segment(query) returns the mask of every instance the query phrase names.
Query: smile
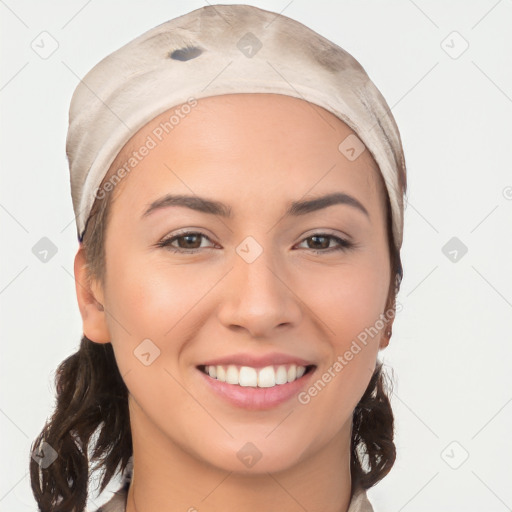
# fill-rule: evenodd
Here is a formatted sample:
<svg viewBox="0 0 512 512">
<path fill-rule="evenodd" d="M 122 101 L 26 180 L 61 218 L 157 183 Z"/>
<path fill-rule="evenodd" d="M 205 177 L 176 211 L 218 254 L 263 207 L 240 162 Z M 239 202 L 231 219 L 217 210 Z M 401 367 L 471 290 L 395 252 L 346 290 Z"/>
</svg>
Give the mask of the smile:
<svg viewBox="0 0 512 512">
<path fill-rule="evenodd" d="M 305 366 L 293 364 L 268 365 L 257 368 L 249 366 L 228 365 L 202 365 L 197 367 L 197 372 L 206 388 L 222 400 L 238 408 L 255 411 L 269 410 L 280 405 L 287 403 L 298 395 L 309 383 L 316 370 L 316 365 L 309 365 Z"/>
<path fill-rule="evenodd" d="M 260 368 L 256 368 L 247 366 L 232 365 L 202 365 L 198 367 L 201 371 L 213 379 L 229 384 L 244 387 L 248 387 L 269 388 L 294 382 L 313 369 L 315 365 L 300 366 L 295 364 L 281 365 L 271 365 Z"/>
</svg>

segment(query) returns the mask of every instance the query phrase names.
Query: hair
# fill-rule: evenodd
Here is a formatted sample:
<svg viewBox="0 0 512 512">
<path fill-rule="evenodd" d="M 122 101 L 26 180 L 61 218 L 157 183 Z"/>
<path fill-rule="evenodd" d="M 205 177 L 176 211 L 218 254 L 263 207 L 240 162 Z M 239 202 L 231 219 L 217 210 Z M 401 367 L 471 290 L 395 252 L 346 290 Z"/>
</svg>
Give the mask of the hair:
<svg viewBox="0 0 512 512">
<path fill-rule="evenodd" d="M 56 393 L 56 404 L 54 412 L 32 444 L 29 464 L 32 491 L 41 512 L 84 512 L 87 503 L 90 471 L 102 470 L 100 495 L 120 468 L 123 475 L 133 452 L 128 403 L 128 390 L 120 374 L 111 343 L 102 344 L 94 342 L 83 335 L 78 350 L 59 364 L 55 375 Z M 369 489 L 388 474 L 395 462 L 396 452 L 394 441 L 394 417 L 390 402 L 386 376 L 381 362 L 377 361 L 375 369 L 367 387 L 353 413 L 350 454 L 351 496 L 358 488 Z M 114 195 L 110 189 L 105 195 L 95 200 L 87 222 L 82 242 L 85 253 L 88 280 L 95 279 L 103 283 L 106 269 L 105 236 Z M 390 200 L 384 185 L 383 188 L 387 201 L 387 236 L 390 255 L 391 276 L 387 306 L 394 305 L 403 275 L 400 254 L 393 241 Z M 40 450 L 43 442 L 49 444 L 57 453 L 57 458 L 45 469 L 31 456 Z M 406 190 L 405 167 L 400 172 L 402 192 Z M 122 150 L 104 178 L 104 183 L 116 168 L 116 161 L 123 152 Z M 121 182 L 112 190 L 121 189 Z"/>
</svg>

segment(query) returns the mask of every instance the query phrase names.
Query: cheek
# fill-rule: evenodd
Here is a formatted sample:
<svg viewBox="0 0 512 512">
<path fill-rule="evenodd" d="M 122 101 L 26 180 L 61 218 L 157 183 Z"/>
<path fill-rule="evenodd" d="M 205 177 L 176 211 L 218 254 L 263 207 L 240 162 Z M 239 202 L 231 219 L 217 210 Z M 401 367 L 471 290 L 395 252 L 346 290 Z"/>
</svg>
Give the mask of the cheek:
<svg viewBox="0 0 512 512">
<path fill-rule="evenodd" d="M 181 363 L 190 340 L 197 332 L 210 310 L 205 310 L 208 295 L 222 276 L 223 270 L 216 271 L 204 266 L 200 271 L 198 265 L 176 264 L 170 265 L 166 258 L 156 258 L 152 261 L 146 256 L 133 254 L 120 260 L 120 251 L 112 255 L 108 281 L 108 307 L 111 314 L 108 319 L 112 342 L 119 367 L 123 374 L 133 369 L 140 369 L 140 362 L 135 356 L 143 348 L 138 348 L 143 341 L 149 339 L 157 347 L 154 352 L 159 354 L 152 367 L 164 367 L 172 371 Z M 150 353 L 152 345 L 146 341 Z M 128 250 L 121 254 L 131 254 Z"/>
<path fill-rule="evenodd" d="M 355 263 L 341 266 L 323 273 L 317 273 L 312 279 L 314 286 L 310 286 L 307 295 L 303 291 L 303 296 L 307 297 L 306 303 L 315 314 L 319 326 L 325 334 L 325 344 L 328 355 L 317 378 L 318 383 L 312 391 L 310 397 L 318 396 L 325 406 L 341 419 L 350 414 L 364 392 L 374 370 L 379 348 L 379 344 L 385 325 L 382 320 L 388 288 L 387 274 L 383 263 L 379 264 L 371 257 L 366 259 L 362 258 Z"/>
<path fill-rule="evenodd" d="M 161 339 L 191 308 L 201 294 L 206 293 L 208 279 L 199 279 L 196 271 L 186 265 L 166 265 L 164 260 L 155 262 L 144 256 L 128 258 L 124 258 L 121 264 L 115 265 L 114 261 L 121 261 L 113 255 L 112 260 L 112 265 L 109 270 L 109 296 L 111 310 L 138 334 L 147 336 L 152 335 Z"/>
<path fill-rule="evenodd" d="M 324 268 L 314 273 L 308 271 L 308 279 L 301 281 L 301 291 L 299 296 L 312 311 L 313 315 L 328 333 L 332 343 L 341 350 L 351 338 L 355 338 L 364 330 L 374 325 L 384 311 L 389 283 L 385 280 L 389 278 L 382 264 L 375 264 L 370 258 L 353 263 L 347 263 L 336 267 Z"/>
<path fill-rule="evenodd" d="M 333 273 L 323 278 L 317 277 L 314 292 L 309 294 L 309 305 L 319 318 L 319 325 L 325 335 L 323 345 L 327 355 L 310 387 L 305 390 L 298 398 L 305 411 L 314 411 L 309 420 L 311 429 L 323 431 L 317 442 L 322 442 L 334 435 L 335 431 L 347 422 L 368 385 L 374 370 L 383 328 L 379 319 L 383 311 L 386 292 L 386 285 L 379 277 L 376 269 L 348 265 L 333 278 Z"/>
<path fill-rule="evenodd" d="M 169 273 L 143 261 L 141 257 L 129 256 L 130 251 L 113 251 L 107 268 L 108 282 L 107 304 L 108 312 L 107 318 L 113 346 L 118 364 L 123 374 L 132 369 L 141 365 L 136 356 L 138 348 L 144 340 L 150 340 L 156 347 L 152 347 L 151 343 L 145 342 L 149 350 L 158 355 L 159 362 L 169 356 L 169 351 L 163 342 L 172 335 L 174 327 L 190 308 L 187 297 L 187 285 L 184 276 L 178 272 Z M 173 346 L 173 351 L 178 350 L 179 346 Z M 127 255 L 121 258 L 121 254 Z"/>
<path fill-rule="evenodd" d="M 208 279 L 200 280 L 184 265 L 180 267 L 167 265 L 164 269 L 161 264 L 150 264 L 141 257 L 124 258 L 119 265 L 115 265 L 115 261 L 121 261 L 112 255 L 108 286 L 109 327 L 116 360 L 120 371 L 130 392 L 138 403 L 158 411 L 159 406 L 172 403 L 175 411 L 182 410 L 186 414 L 186 408 L 190 406 L 182 389 L 171 376 L 179 374 L 178 366 L 182 352 L 189 338 L 189 315 L 201 296 L 207 293 L 207 285 Z"/>
</svg>

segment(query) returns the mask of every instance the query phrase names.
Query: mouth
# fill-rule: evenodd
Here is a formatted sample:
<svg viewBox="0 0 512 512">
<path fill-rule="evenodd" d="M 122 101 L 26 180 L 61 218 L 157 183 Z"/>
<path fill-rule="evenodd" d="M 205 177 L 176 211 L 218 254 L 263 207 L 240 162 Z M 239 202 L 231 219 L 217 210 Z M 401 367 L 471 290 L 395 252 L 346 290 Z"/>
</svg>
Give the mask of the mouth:
<svg viewBox="0 0 512 512">
<path fill-rule="evenodd" d="M 224 383 L 240 387 L 265 388 L 271 388 L 295 382 L 314 371 L 317 366 L 312 364 L 304 366 L 293 364 L 270 365 L 258 368 L 249 366 L 243 366 L 230 364 L 228 365 L 200 365 L 195 367 L 200 371 L 212 379 Z"/>
</svg>

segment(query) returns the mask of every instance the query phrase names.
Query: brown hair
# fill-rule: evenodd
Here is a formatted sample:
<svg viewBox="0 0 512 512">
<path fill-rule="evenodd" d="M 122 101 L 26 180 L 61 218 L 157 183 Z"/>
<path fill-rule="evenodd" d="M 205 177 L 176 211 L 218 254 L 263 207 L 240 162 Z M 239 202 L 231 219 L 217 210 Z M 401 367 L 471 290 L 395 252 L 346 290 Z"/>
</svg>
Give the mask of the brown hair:
<svg viewBox="0 0 512 512">
<path fill-rule="evenodd" d="M 83 335 L 78 351 L 67 358 L 58 366 L 55 379 L 57 397 L 56 406 L 53 414 L 31 446 L 31 454 L 38 451 L 43 441 L 49 444 L 57 453 L 57 459 L 44 469 L 30 456 L 30 474 L 32 490 L 41 512 L 83 512 L 87 502 L 90 471 L 102 470 L 100 495 L 119 469 L 123 474 L 133 452 L 128 405 L 128 390 L 119 372 L 111 343 L 103 344 L 93 342 Z M 353 494 L 357 488 L 370 488 L 383 478 L 393 466 L 396 455 L 394 441 L 394 417 L 386 390 L 385 375 L 382 370 L 382 363 L 378 362 L 368 385 L 353 414 L 350 464 Z M 100 199 L 96 199 L 87 222 L 83 240 L 88 278 L 105 282 L 105 234 L 114 194 L 110 190 Z M 387 197 L 387 226 L 392 276 L 389 289 L 388 304 L 393 304 L 403 275 L 399 251 L 394 247 L 391 223 L 391 209 L 386 187 L 382 187 Z M 103 181 L 104 183 L 115 168 L 115 161 Z M 405 191 L 405 174 L 401 174 L 402 182 Z M 98 463 L 93 467 L 89 468 L 89 461 Z M 90 441 L 98 429 L 97 437 Z M 93 449 L 89 454 L 90 443 Z"/>
</svg>

